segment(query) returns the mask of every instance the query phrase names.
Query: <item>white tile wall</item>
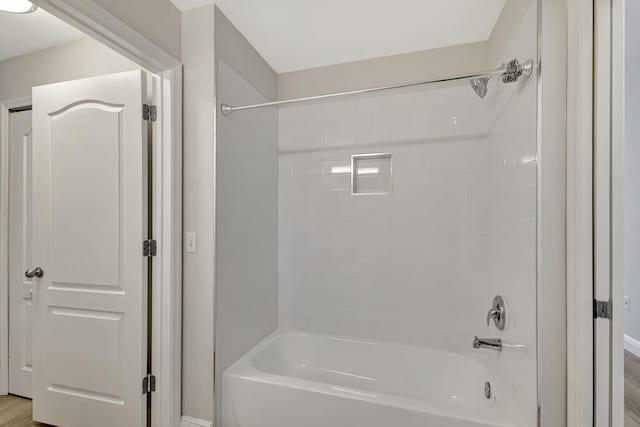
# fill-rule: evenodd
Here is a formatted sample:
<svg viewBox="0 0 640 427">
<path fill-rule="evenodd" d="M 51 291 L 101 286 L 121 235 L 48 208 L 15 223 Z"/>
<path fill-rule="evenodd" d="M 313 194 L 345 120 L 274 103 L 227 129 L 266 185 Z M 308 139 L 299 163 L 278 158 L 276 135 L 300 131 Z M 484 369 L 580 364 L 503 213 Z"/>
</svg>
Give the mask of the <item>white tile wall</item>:
<svg viewBox="0 0 640 427">
<path fill-rule="evenodd" d="M 216 356 L 216 378 L 222 378 L 222 373 L 234 362 L 266 336 L 277 328 L 278 279 L 278 161 L 277 112 L 272 109 L 263 109 L 222 117 L 218 114 L 217 130 L 216 177 Z M 218 58 L 218 98 L 232 105 L 267 101 L 264 97 L 239 74 L 222 60 Z M 222 382 L 218 381 L 218 392 Z"/>
<path fill-rule="evenodd" d="M 537 226 L 537 141 L 536 136 L 537 82 L 534 74 L 532 78 L 515 83 L 495 92 L 495 96 L 489 98 L 492 126 L 488 136 L 490 147 L 490 189 L 491 193 L 490 230 L 488 250 L 490 271 L 487 292 L 504 296 L 508 305 L 509 317 L 508 327 L 500 335 L 506 344 L 519 347 L 506 349 L 498 358 L 500 370 L 523 417 L 530 426 L 537 426 L 537 311 L 536 272 Z M 522 17 L 505 48 L 503 57 L 524 60 L 537 57 L 537 11 L 536 2 L 528 2 L 529 7 Z"/>
<path fill-rule="evenodd" d="M 486 105 L 471 92 L 467 82 L 443 85 L 436 89 L 406 91 L 399 93 L 363 97 L 284 108 L 280 110 L 280 151 L 314 151 L 345 146 L 407 142 L 419 142 L 425 139 L 433 140 L 476 136 L 485 134 L 488 130 L 489 124 L 486 119 Z"/>
<path fill-rule="evenodd" d="M 489 272 L 487 249 L 490 204 L 488 198 L 490 150 L 486 136 L 490 126 L 485 102 L 480 101 L 465 82 L 451 87 L 288 108 L 280 110 L 280 176 L 279 235 L 280 257 L 279 282 L 280 327 L 291 328 L 469 350 L 473 335 L 484 332 L 483 319 L 491 301 L 478 305 L 486 296 L 486 284 Z M 393 191 L 385 195 L 351 195 L 350 173 L 332 174 L 332 169 L 349 167 L 351 154 L 391 152 L 393 164 Z"/>
<path fill-rule="evenodd" d="M 528 425 L 536 425 L 536 86 L 534 77 L 525 83 L 506 86 L 492 79 L 487 98 L 480 101 L 466 83 L 430 89 L 285 108 L 279 114 L 280 162 L 279 199 L 279 323 L 281 327 L 470 351 L 473 335 L 503 338 L 511 347 L 491 356 L 498 365 Z M 393 161 L 393 191 L 386 195 L 351 195 L 349 174 L 331 174 L 331 169 L 349 167 L 351 154 L 391 152 Z M 504 57 L 535 58 L 535 6 L 522 20 Z M 485 317 L 494 295 L 503 294 L 509 306 L 509 323 L 504 333 L 486 325 Z"/>
</svg>

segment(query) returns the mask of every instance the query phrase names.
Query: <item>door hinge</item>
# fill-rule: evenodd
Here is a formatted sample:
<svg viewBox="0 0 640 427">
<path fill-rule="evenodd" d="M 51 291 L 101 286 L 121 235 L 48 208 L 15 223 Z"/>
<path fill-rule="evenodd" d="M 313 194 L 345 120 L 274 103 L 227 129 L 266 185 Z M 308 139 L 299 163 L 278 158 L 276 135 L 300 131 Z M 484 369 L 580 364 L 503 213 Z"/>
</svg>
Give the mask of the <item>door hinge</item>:
<svg viewBox="0 0 640 427">
<path fill-rule="evenodd" d="M 612 319 L 612 306 L 611 301 L 602 301 L 594 300 L 594 318 L 599 318 Z"/>
<path fill-rule="evenodd" d="M 142 394 L 146 394 L 151 393 L 156 391 L 156 379 L 155 375 L 148 374 L 143 378 L 142 383 Z"/>
<path fill-rule="evenodd" d="M 157 120 L 157 107 L 154 105 L 143 104 L 143 120 L 147 121 L 151 121 L 153 122 Z"/>
<path fill-rule="evenodd" d="M 143 256 L 150 257 L 156 256 L 157 252 L 157 245 L 156 240 L 151 239 L 143 241 Z"/>
</svg>

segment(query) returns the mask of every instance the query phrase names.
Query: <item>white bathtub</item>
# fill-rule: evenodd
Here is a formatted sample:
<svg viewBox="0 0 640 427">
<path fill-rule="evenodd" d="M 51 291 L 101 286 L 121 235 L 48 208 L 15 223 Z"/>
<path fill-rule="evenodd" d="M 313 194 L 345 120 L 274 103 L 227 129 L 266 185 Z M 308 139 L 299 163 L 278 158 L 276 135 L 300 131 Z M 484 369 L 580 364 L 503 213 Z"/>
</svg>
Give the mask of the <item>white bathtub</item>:
<svg viewBox="0 0 640 427">
<path fill-rule="evenodd" d="M 523 426 L 515 418 L 506 392 L 483 360 L 487 356 L 478 350 L 478 356 L 458 354 L 430 348 L 407 346 L 300 332 L 278 331 L 258 345 L 227 370 L 223 376 L 222 409 L 223 427 L 444 427 Z M 490 382 L 493 396 L 487 400 L 484 392 L 485 382 Z"/>
</svg>

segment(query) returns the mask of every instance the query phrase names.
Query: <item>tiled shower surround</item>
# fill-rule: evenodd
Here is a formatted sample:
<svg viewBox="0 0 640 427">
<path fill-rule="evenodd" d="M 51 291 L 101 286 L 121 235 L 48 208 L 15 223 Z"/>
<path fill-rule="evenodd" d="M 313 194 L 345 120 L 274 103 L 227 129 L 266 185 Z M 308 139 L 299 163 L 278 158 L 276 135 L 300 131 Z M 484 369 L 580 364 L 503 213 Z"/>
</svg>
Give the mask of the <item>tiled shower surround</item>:
<svg viewBox="0 0 640 427">
<path fill-rule="evenodd" d="M 280 138 L 279 241 L 280 327 L 420 344 L 428 343 L 468 348 L 473 335 L 485 332 L 481 321 L 491 303 L 486 288 L 489 228 L 489 166 L 487 102 L 477 99 L 467 83 L 459 86 L 280 109 Z M 388 194 L 352 195 L 351 155 L 389 152 L 392 163 L 392 191 Z"/>
<path fill-rule="evenodd" d="M 535 421 L 536 357 L 536 171 L 535 84 L 506 86 L 494 80 L 484 101 L 477 97 L 467 83 L 434 88 L 285 108 L 279 112 L 279 327 L 284 328 L 472 352 L 473 336 L 500 337 L 511 347 L 500 353 L 486 352 L 486 357 L 499 365 L 524 417 Z M 352 194 L 351 155 L 390 153 L 392 165 L 392 185 L 389 194 Z M 486 314 L 495 294 L 504 295 L 509 309 L 508 327 L 502 332 L 486 324 Z M 376 167 L 365 172 L 375 174 Z"/>
<path fill-rule="evenodd" d="M 535 426 L 537 418 L 537 262 L 537 81 L 535 75 L 508 86 L 492 78 L 485 99 L 478 98 L 467 81 L 271 109 L 251 110 L 218 117 L 217 154 L 217 261 L 216 366 L 219 376 L 278 329 L 336 335 L 468 354 L 495 369 L 524 425 Z M 511 59 L 537 59 L 535 1 L 515 0 L 506 3 L 506 11 L 486 47 L 488 69 Z M 253 67 L 219 65 L 218 97 L 233 106 L 268 100 L 244 74 Z M 509 314 L 504 332 L 485 322 L 494 295 L 503 295 Z M 501 353 L 472 348 L 473 337 L 503 338 L 504 349 Z"/>
</svg>

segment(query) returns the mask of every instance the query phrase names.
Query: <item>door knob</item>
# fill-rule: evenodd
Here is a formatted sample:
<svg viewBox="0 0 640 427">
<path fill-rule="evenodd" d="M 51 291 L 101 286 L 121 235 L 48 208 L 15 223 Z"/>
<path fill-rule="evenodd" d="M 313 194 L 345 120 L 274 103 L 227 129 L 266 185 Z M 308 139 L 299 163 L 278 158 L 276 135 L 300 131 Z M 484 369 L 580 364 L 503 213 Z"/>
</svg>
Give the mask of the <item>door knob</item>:
<svg viewBox="0 0 640 427">
<path fill-rule="evenodd" d="M 43 271 L 40 267 L 36 267 L 30 269 L 25 272 L 25 276 L 28 278 L 35 278 L 33 277 L 41 278 L 43 275 Z"/>
</svg>

